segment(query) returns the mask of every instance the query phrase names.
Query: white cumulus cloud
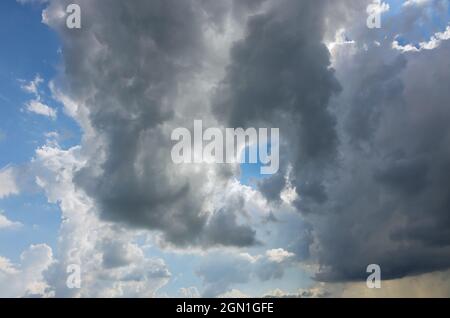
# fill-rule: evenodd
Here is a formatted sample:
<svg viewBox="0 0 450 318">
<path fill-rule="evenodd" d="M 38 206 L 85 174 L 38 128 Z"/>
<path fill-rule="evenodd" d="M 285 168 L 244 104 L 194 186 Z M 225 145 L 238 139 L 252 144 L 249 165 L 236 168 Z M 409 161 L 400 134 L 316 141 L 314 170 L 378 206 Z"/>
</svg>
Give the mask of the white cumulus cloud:
<svg viewBox="0 0 450 318">
<path fill-rule="evenodd" d="M 36 297 L 51 296 L 46 293 L 47 285 L 43 278 L 44 271 L 47 270 L 53 261 L 53 255 L 52 250 L 47 244 L 38 244 L 36 245 L 32 245 L 20 255 L 20 264 L 15 264 L 8 259 L 0 256 L 0 286 L 8 286 L 8 288 L 0 288 L 0 298 L 11 297 Z"/>
<path fill-rule="evenodd" d="M 17 194 L 19 193 L 19 189 L 15 179 L 14 172 L 13 168 L 9 167 L 5 167 L 7 168 L 0 169 L 0 199 L 12 195 Z"/>
<path fill-rule="evenodd" d="M 26 105 L 28 111 L 36 114 L 52 118 L 52 119 L 56 119 L 57 114 L 56 110 L 47 105 L 46 105 L 41 102 L 37 100 L 30 100 Z"/>
<path fill-rule="evenodd" d="M 0 212 L 0 229 L 13 229 L 21 226 L 23 225 L 19 222 L 12 221 L 7 218 L 4 214 L 3 215 L 1 209 Z"/>
</svg>

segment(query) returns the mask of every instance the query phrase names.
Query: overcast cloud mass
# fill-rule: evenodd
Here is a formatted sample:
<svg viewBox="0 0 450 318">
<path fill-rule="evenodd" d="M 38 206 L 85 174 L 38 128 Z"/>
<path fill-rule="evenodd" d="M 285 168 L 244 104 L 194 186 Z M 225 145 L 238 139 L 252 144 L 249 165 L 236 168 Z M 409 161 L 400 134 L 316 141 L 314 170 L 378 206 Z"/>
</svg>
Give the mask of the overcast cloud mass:
<svg viewBox="0 0 450 318">
<path fill-rule="evenodd" d="M 0 163 L 0 246 L 0 297 L 180 297 L 261 296 L 294 297 L 450 296 L 450 89 L 450 4 L 448 0 L 410 1 L 386 0 L 380 4 L 381 28 L 368 29 L 366 8 L 373 0 L 134 0 L 70 0 L 22 1 L 12 4 L 23 10 L 35 10 L 43 28 L 58 40 L 58 51 L 52 76 L 40 76 L 38 70 L 30 70 L 33 76 L 16 76 L 11 79 L 28 101 L 14 106 L 19 116 L 43 122 L 40 142 L 32 142 L 32 154 L 25 160 L 4 159 Z M 280 128 L 280 170 L 274 175 L 264 177 L 245 164 L 173 164 L 170 155 L 173 144 L 170 132 L 179 126 L 192 130 L 194 120 L 202 120 L 205 127 Z M 29 239 L 29 243 L 6 248 L 6 238 L 35 230 L 40 220 L 16 217 L 13 209 L 23 209 L 30 195 L 44 195 L 45 205 L 56 207 L 57 221 L 54 240 Z M 368 264 L 379 264 L 384 286 L 381 290 L 370 290 L 365 286 Z M 73 2 L 81 7 L 82 29 L 68 29 L 66 7 Z M 81 288 L 67 288 L 67 267 L 73 263 L 81 268 Z M 17 135 L 14 129 L 0 126 L 0 146 Z M 63 135 L 69 131 L 79 137 L 76 142 L 65 144 Z M 0 82 L 0 102 L 10 106 L 12 97 L 5 95 Z M 15 207 L 12 200 L 23 197 Z"/>
</svg>

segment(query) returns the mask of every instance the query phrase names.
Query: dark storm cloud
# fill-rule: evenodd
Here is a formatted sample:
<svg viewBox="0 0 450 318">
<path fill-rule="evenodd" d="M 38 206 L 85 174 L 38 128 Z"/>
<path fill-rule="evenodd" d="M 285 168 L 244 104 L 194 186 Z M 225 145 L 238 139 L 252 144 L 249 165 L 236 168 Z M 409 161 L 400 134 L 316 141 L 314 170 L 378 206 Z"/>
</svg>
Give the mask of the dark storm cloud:
<svg viewBox="0 0 450 318">
<path fill-rule="evenodd" d="M 330 57 L 327 50 L 322 44 L 323 35 L 321 31 L 327 20 L 322 14 L 335 7 L 343 12 L 343 5 L 331 2 L 286 1 L 273 11 L 250 18 L 246 38 L 235 45 L 226 77 L 216 95 L 214 110 L 217 116 L 235 126 L 267 125 L 281 127 L 281 153 L 285 154 L 293 168 L 292 179 L 299 196 L 296 205 L 308 224 L 304 230 L 299 229 L 291 247 L 297 246 L 300 260 L 309 257 L 319 263 L 320 267 L 315 279 L 326 281 L 341 281 L 366 279 L 366 265 L 373 263 L 380 264 L 384 279 L 394 278 L 448 268 L 450 264 L 450 197 L 448 179 L 450 163 L 449 150 L 448 101 L 450 97 L 447 88 L 449 80 L 448 43 L 439 49 L 415 55 L 400 55 L 391 48 L 389 29 L 380 47 L 373 45 L 375 34 L 365 27 L 365 5 L 358 6 L 358 13 L 349 7 L 341 19 L 349 19 L 355 13 L 355 25 L 361 29 L 352 29 L 358 48 L 357 53 L 347 52 L 348 60 L 338 66 L 339 85 L 330 67 Z M 281 177 L 275 176 L 261 182 L 260 190 L 269 200 L 278 201 L 282 186 Z M 339 23 L 339 17 L 330 16 Z M 338 97 L 339 86 L 343 89 Z M 402 21 L 409 24 L 414 21 Z"/>
<path fill-rule="evenodd" d="M 59 31 L 62 36 L 68 94 L 87 107 L 94 136 L 84 148 L 92 152 L 85 167 L 76 174 L 75 181 L 86 193 L 94 199 L 102 218 L 134 227 L 159 230 L 169 242 L 178 245 L 232 245 L 245 246 L 255 243 L 255 232 L 247 226 L 237 224 L 232 209 L 227 216 L 220 212 L 208 223 L 208 213 L 202 209 L 205 198 L 201 191 L 204 186 L 204 173 L 180 174 L 170 160 L 171 145 L 169 127 L 174 125 L 175 114 L 180 84 L 191 81 L 202 69 L 206 51 L 204 30 L 215 7 L 202 7 L 202 1 L 155 0 L 151 1 L 90 1 L 78 1 L 82 11 L 82 27 L 79 31 L 65 28 L 64 19 L 54 19 L 47 22 Z M 52 17 L 52 12 L 65 8 L 67 1 L 53 1 L 45 15 Z M 218 221 L 225 222 L 226 226 L 220 236 L 206 228 L 210 224 L 213 228 Z"/>
<path fill-rule="evenodd" d="M 396 104 L 402 103 L 400 92 L 403 90 L 403 83 L 397 75 L 406 65 L 406 61 L 405 57 L 401 56 L 396 57 L 393 61 L 385 64 L 377 59 L 373 59 L 370 63 L 367 63 L 367 55 L 357 57 L 353 63 L 358 65 L 360 74 L 357 81 L 352 82 L 350 103 L 352 106 L 344 124 L 348 134 L 356 146 L 362 146 L 363 143 L 370 140 L 379 124 L 380 119 L 383 113 L 383 109 Z M 358 60 L 359 57 L 364 60 Z"/>
<path fill-rule="evenodd" d="M 280 194 L 281 192 L 284 188 L 286 184 L 285 176 L 283 174 L 279 173 L 280 174 L 277 174 L 272 177 L 266 178 L 261 181 L 258 182 L 258 187 L 260 191 L 268 200 L 273 201 L 279 201 L 280 199 Z"/>
<path fill-rule="evenodd" d="M 443 122 L 448 122 L 450 114 L 447 106 L 450 95 L 445 87 L 449 80 L 449 45 L 447 43 L 438 49 L 417 54 L 399 55 L 388 47 L 373 48 L 367 51 L 361 50 L 350 58 L 352 62 L 349 67 L 337 72 L 344 87 L 342 99 L 338 100 L 336 110 L 343 128 L 340 135 L 341 140 L 349 140 L 341 149 L 342 157 L 337 172 L 338 177 L 330 183 L 328 194 L 330 198 L 329 203 L 321 207 L 325 214 L 315 225 L 316 238 L 320 246 L 317 254 L 323 267 L 317 276 L 318 280 L 337 281 L 365 279 L 365 266 L 373 262 L 380 265 L 384 279 L 398 278 L 409 275 L 445 269 L 450 266 L 449 200 L 450 196 L 448 180 L 450 159 L 448 149 L 449 127 Z"/>
<path fill-rule="evenodd" d="M 339 91 L 340 87 L 330 66 L 330 57 L 326 46 L 322 43 L 323 23 L 323 12 L 326 1 L 280 1 L 269 12 L 251 16 L 248 22 L 246 37 L 231 49 L 231 60 L 226 77 L 216 93 L 214 108 L 217 117 L 228 122 L 231 126 L 242 127 L 268 125 L 281 128 L 281 153 L 289 153 L 291 163 L 296 173 L 294 182 L 305 199 L 317 202 L 327 200 L 323 190 L 322 177 L 323 171 L 335 158 L 337 142 L 334 119 L 328 109 L 328 102 L 331 96 Z M 261 190 L 271 199 L 279 197 L 281 176 L 262 182 Z"/>
<path fill-rule="evenodd" d="M 247 226 L 238 224 L 236 218 L 236 211 L 232 210 L 224 210 L 222 209 L 218 211 L 211 217 L 205 234 L 208 242 L 212 244 L 220 244 L 232 246 L 248 246 L 255 245 L 257 242 L 255 238 L 255 231 Z"/>
<path fill-rule="evenodd" d="M 224 31 L 225 23 L 229 13 L 231 13 L 234 18 L 239 21 L 245 19 L 246 16 L 253 13 L 259 9 L 263 3 L 264 3 L 268 0 L 226 0 L 218 1 L 204 0 L 200 0 L 201 9 L 206 13 L 207 21 L 212 24 L 220 31 Z"/>
<path fill-rule="evenodd" d="M 366 277 L 365 268 L 368 264 L 375 263 L 380 265 L 384 279 L 399 278 L 404 276 L 445 269 L 450 266 L 450 237 L 449 226 L 450 196 L 448 180 L 450 161 L 448 146 L 450 131 L 447 124 L 450 114 L 447 106 L 450 95 L 445 87 L 450 79 L 448 56 L 450 47 L 447 43 L 440 48 L 418 54 L 399 55 L 388 47 L 373 48 L 367 51 L 361 50 L 351 57 L 351 65 L 337 73 L 344 88 L 342 96 L 336 103 L 336 112 L 341 123 L 340 140 L 347 140 L 340 148 L 341 155 L 335 179 L 330 181 L 327 193 L 330 199 L 321 209 L 322 216 L 313 221 L 318 248 L 316 255 L 323 266 L 316 279 L 330 281 L 360 280 Z"/>
</svg>

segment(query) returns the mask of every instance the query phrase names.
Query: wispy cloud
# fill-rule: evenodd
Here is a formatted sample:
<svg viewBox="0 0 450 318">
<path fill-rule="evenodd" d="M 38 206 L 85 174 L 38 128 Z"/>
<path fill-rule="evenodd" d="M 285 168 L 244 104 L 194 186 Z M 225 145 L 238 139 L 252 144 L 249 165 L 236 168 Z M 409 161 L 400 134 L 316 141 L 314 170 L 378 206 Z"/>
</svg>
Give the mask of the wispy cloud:
<svg viewBox="0 0 450 318">
<path fill-rule="evenodd" d="M 56 110 L 47 105 L 43 104 L 43 103 L 37 100 L 32 100 L 26 103 L 26 109 L 30 112 L 40 115 L 49 117 L 56 120 L 57 114 Z"/>
<path fill-rule="evenodd" d="M 25 104 L 27 111 L 54 119 L 56 119 L 57 115 L 57 111 L 51 107 L 42 102 L 41 94 L 39 90 L 39 87 L 44 81 L 38 73 L 33 80 L 27 83 L 22 83 L 21 88 L 26 92 L 32 94 L 36 97 Z"/>
<path fill-rule="evenodd" d="M 17 184 L 16 183 L 14 172 L 13 168 L 9 167 L 5 167 L 7 168 L 0 169 L 0 199 L 19 193 L 19 189 Z"/>
<path fill-rule="evenodd" d="M 33 80 L 27 83 L 22 84 L 21 88 L 25 91 L 29 93 L 34 94 L 37 96 L 39 96 L 39 94 L 38 89 L 40 84 L 43 83 L 43 80 L 39 74 L 37 74 Z"/>
<path fill-rule="evenodd" d="M 4 212 L 0 210 L 0 229 L 14 229 L 18 228 L 22 226 L 22 223 L 14 221 L 9 220 L 3 213 Z"/>
</svg>

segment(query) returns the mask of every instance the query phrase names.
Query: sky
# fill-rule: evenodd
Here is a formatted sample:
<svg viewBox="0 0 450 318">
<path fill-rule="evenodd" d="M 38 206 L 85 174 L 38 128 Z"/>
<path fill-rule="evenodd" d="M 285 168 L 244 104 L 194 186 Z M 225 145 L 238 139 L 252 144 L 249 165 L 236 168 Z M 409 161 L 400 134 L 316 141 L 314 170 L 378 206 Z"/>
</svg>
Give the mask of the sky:
<svg viewBox="0 0 450 318">
<path fill-rule="evenodd" d="M 6 0 L 0 2 L 0 272 L 0 297 L 450 297 L 450 151 L 449 105 L 450 55 L 450 4 L 448 0 L 385 0 L 378 3 L 381 16 L 381 28 L 367 28 L 369 0 L 188 0 L 112 1 L 92 0 Z M 280 128 L 280 168 L 275 175 L 260 175 L 261 164 L 175 164 L 170 158 L 172 130 L 178 127 L 192 128 L 194 120 L 202 120 L 205 127 Z M 369 289 L 366 285 L 368 264 L 377 264 L 381 267 L 382 289 Z M 74 2 L 81 7 L 81 29 L 68 29 L 66 7 Z M 80 288 L 69 288 L 67 268 L 73 264 L 80 268 Z"/>
</svg>

